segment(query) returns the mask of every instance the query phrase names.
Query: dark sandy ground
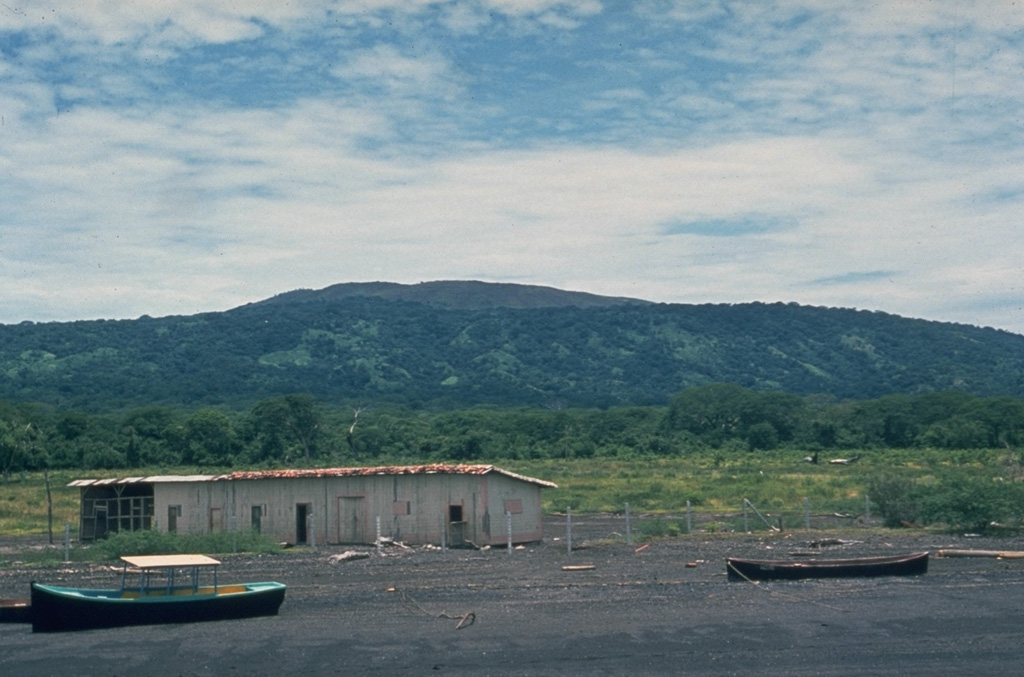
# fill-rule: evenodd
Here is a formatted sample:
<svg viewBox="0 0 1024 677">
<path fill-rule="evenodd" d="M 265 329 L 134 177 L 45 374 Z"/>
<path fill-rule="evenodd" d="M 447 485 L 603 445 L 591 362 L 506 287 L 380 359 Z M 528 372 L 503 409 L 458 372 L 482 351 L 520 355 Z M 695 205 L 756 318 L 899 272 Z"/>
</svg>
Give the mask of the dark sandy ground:
<svg viewBox="0 0 1024 677">
<path fill-rule="evenodd" d="M 1024 675 L 1024 561 L 983 558 L 932 558 L 928 574 L 919 577 L 761 583 L 727 582 L 724 561 L 727 555 L 781 557 L 811 548 L 812 542 L 837 537 L 846 543 L 823 548 L 822 556 L 849 557 L 952 548 L 1024 550 L 1024 540 L 855 531 L 691 537 L 655 542 L 644 549 L 603 540 L 617 529 L 614 518 L 580 517 L 573 520 L 577 548 L 569 555 L 556 520 L 548 525 L 546 541 L 518 550 L 388 551 L 386 556 L 333 564 L 329 556 L 350 548 L 335 547 L 263 557 L 222 556 L 221 582 L 278 580 L 290 586 L 279 616 L 248 620 L 34 635 L 27 624 L 0 624 L 0 675 L 102 675 L 106 676 L 352 674 L 604 675 L 649 674 L 726 675 Z M 94 586 L 115 585 L 120 577 L 113 566 L 75 565 L 59 571 L 0 566 L 0 597 L 26 596 L 30 579 Z M 569 565 L 594 564 L 591 571 L 563 571 Z"/>
</svg>

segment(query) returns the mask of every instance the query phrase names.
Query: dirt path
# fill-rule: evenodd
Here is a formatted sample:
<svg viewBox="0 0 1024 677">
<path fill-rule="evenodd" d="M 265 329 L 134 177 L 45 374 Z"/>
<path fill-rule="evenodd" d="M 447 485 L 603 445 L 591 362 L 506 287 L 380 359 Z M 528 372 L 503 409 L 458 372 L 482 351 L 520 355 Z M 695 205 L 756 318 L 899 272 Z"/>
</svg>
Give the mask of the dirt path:
<svg viewBox="0 0 1024 677">
<path fill-rule="evenodd" d="M 216 623 L 35 635 L 24 625 L 0 624 L 0 675 L 94 675 L 467 674 L 520 675 L 681 674 L 712 675 L 885 675 L 1022 674 L 1021 629 L 1024 625 L 1024 560 L 933 559 L 928 574 L 920 577 L 758 584 L 726 582 L 724 563 L 726 554 L 777 557 L 812 547 L 806 536 L 697 538 L 657 541 L 639 552 L 621 542 L 579 548 L 570 556 L 554 525 L 545 543 L 514 551 L 412 551 L 333 565 L 328 558 L 345 547 L 264 557 L 224 557 L 223 580 L 279 580 L 289 585 L 287 599 L 278 617 Z M 825 549 L 832 556 L 857 556 L 943 548 L 1024 549 L 1019 542 L 918 535 L 857 537 L 844 534 L 843 539 L 857 541 Z M 0 596 L 23 596 L 32 578 L 101 584 L 118 579 L 111 566 L 42 571 L 0 568 Z M 603 539 L 609 526 L 594 518 L 589 535 L 580 523 L 580 541 Z M 592 571 L 563 571 L 566 564 L 593 564 Z"/>
</svg>

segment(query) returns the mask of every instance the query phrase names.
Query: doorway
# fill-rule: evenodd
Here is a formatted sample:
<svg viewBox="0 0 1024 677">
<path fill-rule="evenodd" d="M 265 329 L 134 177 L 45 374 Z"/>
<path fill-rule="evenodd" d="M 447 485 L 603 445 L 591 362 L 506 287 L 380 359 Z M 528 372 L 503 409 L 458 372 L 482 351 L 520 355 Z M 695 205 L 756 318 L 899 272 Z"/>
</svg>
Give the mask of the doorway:
<svg viewBox="0 0 1024 677">
<path fill-rule="evenodd" d="M 209 509 L 209 533 L 216 533 L 224 531 L 223 509 L 219 507 L 215 507 Z"/>
<path fill-rule="evenodd" d="M 460 547 L 466 545 L 465 536 L 465 524 L 463 513 L 463 506 L 459 504 L 457 505 L 449 505 L 449 513 L 448 517 L 449 525 L 449 542 L 452 547 Z"/>
<path fill-rule="evenodd" d="M 167 516 L 168 520 L 167 525 L 167 529 L 168 533 L 177 533 L 177 520 L 181 513 L 181 505 L 169 505 Z"/>
<path fill-rule="evenodd" d="M 308 541 L 308 530 L 309 518 L 312 513 L 311 504 L 296 504 L 296 537 L 295 541 L 296 545 L 305 545 Z"/>
<path fill-rule="evenodd" d="M 365 532 L 364 497 L 360 496 L 338 497 L 338 513 L 339 517 L 338 528 L 338 543 L 368 543 Z"/>
<path fill-rule="evenodd" d="M 99 506 L 97 505 L 95 509 L 95 517 L 94 538 L 98 540 L 106 538 L 108 533 L 108 512 L 106 506 Z"/>
</svg>

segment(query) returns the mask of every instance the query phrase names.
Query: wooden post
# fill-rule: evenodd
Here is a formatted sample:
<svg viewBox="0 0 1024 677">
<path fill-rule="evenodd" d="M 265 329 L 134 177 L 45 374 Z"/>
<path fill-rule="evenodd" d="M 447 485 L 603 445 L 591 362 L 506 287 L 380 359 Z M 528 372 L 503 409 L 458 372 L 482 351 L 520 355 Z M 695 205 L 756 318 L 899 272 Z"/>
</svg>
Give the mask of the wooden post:
<svg viewBox="0 0 1024 677">
<path fill-rule="evenodd" d="M 512 516 L 511 511 L 506 511 L 507 533 L 507 542 L 508 554 L 511 555 L 513 548 Z"/>
<path fill-rule="evenodd" d="M 687 499 L 686 504 L 686 514 L 687 534 L 692 533 L 692 526 L 691 505 L 691 501 Z"/>
<path fill-rule="evenodd" d="M 49 543 L 53 545 L 53 531 L 52 527 L 53 519 L 53 507 L 51 489 L 48 468 L 44 468 L 44 476 L 47 501 L 48 521 L 48 527 Z"/>
<path fill-rule="evenodd" d="M 571 506 L 567 508 L 566 518 L 567 536 L 567 553 L 571 555 L 572 551 L 572 525 Z"/>
<path fill-rule="evenodd" d="M 625 505 L 626 535 L 627 545 L 632 545 L 631 530 L 630 509 L 628 501 Z"/>
</svg>

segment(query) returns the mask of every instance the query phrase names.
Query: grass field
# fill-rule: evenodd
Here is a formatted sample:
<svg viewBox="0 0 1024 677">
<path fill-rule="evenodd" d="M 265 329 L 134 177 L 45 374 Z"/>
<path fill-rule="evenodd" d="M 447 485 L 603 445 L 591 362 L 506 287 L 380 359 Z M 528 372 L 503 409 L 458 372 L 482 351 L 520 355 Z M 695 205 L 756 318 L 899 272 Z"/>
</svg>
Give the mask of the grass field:
<svg viewBox="0 0 1024 677">
<path fill-rule="evenodd" d="M 846 452 L 842 458 L 861 457 L 850 465 L 828 463 L 831 457 L 822 457 L 817 464 L 806 463 L 802 452 L 744 453 L 709 452 L 680 458 L 547 460 L 509 462 L 508 469 L 557 483 L 560 488 L 544 492 L 545 512 L 563 511 L 567 505 L 581 512 L 618 512 L 627 501 L 633 509 L 676 514 L 685 508 L 688 500 L 696 512 L 726 512 L 739 510 L 744 498 L 767 510 L 798 509 L 806 497 L 817 509 L 838 512 L 863 511 L 866 491 L 873 477 L 892 473 L 916 482 L 933 482 L 938 474 L 961 473 L 966 475 L 1013 474 L 1013 461 L 1004 450 L 972 450 L 957 452 L 930 450 Z"/>
</svg>

